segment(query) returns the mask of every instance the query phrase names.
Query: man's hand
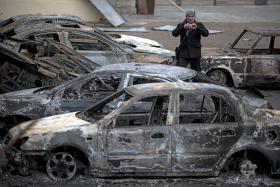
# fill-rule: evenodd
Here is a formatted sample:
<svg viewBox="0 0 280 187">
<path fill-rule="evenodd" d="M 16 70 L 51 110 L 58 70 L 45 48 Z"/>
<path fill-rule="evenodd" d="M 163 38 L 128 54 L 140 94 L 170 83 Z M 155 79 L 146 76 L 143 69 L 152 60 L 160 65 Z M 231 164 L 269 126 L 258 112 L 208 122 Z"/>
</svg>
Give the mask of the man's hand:
<svg viewBox="0 0 280 187">
<path fill-rule="evenodd" d="M 184 26 L 184 27 L 186 30 L 189 29 L 193 29 L 193 30 L 197 29 L 197 27 L 196 23 L 190 24 L 191 23 L 186 23 Z"/>
<path fill-rule="evenodd" d="M 191 25 L 191 29 L 195 30 L 196 28 L 197 30 L 197 26 L 196 23 L 194 23 Z"/>
<path fill-rule="evenodd" d="M 187 23 L 184 25 L 185 30 L 186 29 L 191 29 L 192 25 L 193 24 Z"/>
</svg>

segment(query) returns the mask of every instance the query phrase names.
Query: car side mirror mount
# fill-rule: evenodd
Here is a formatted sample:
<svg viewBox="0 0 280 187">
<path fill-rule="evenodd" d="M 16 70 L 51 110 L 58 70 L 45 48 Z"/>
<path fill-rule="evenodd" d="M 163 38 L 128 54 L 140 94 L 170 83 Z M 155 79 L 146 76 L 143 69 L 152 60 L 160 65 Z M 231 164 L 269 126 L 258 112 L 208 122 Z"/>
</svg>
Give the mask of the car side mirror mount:
<svg viewBox="0 0 280 187">
<path fill-rule="evenodd" d="M 104 126 L 107 127 L 109 129 L 110 128 L 114 128 L 116 123 L 116 118 L 113 119 Z"/>
</svg>

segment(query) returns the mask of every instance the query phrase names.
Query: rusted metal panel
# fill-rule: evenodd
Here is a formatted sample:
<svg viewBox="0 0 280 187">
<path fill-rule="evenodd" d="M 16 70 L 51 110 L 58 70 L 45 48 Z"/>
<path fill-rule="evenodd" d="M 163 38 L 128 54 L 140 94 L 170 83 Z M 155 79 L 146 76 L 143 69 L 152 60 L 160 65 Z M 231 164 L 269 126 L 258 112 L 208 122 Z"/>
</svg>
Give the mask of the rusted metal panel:
<svg viewBox="0 0 280 187">
<path fill-rule="evenodd" d="M 118 128 L 109 130 L 107 133 L 107 149 L 106 147 L 107 156 L 106 161 L 108 165 L 108 170 L 111 172 L 153 172 L 171 172 L 171 140 L 170 127 L 164 126 L 160 126 L 157 128 L 139 128 L 139 127 L 124 129 Z M 156 134 L 162 134 L 163 137 L 156 138 Z"/>
</svg>

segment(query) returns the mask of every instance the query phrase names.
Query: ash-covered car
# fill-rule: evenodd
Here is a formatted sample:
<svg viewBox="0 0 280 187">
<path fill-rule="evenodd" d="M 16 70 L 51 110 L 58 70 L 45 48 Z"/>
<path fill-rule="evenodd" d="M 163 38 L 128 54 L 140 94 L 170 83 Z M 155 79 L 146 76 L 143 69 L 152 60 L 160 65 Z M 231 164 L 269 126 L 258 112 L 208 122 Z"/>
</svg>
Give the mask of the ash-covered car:
<svg viewBox="0 0 280 187">
<path fill-rule="evenodd" d="M 33 40 L 50 39 L 61 43 L 75 50 L 100 65 L 116 63 L 121 63 L 134 62 L 141 63 L 145 62 L 152 63 L 158 63 L 173 64 L 175 60 L 175 53 L 172 51 L 152 45 L 141 44 L 139 37 L 132 40 L 132 36 L 124 37 L 131 42 L 125 42 L 120 39 L 108 35 L 95 28 L 84 25 L 77 26 L 69 24 L 50 23 L 40 22 L 37 24 L 23 25 L 17 29 L 17 34 L 15 34 L 9 38 L 5 39 L 6 43 L 18 49 L 18 42 L 14 40 L 25 40 L 29 39 Z M 142 39 L 143 43 L 148 40 Z"/>
<path fill-rule="evenodd" d="M 43 86 L 50 86 L 57 85 L 63 82 L 87 73 L 92 72 L 98 65 L 75 51 L 62 44 L 51 41 L 45 40 L 40 42 L 26 41 L 19 43 L 19 49 L 17 50 L 0 42 L 0 93 L 2 93 Z"/>
<path fill-rule="evenodd" d="M 135 46 L 142 45 L 154 47 L 158 47 L 162 48 L 163 45 L 156 41 L 150 39 L 139 37 L 134 36 L 115 33 L 111 34 L 107 34 L 100 30 L 96 27 L 81 19 L 80 17 L 71 15 L 57 14 L 41 13 L 36 14 L 29 14 L 17 15 L 9 18 L 1 22 L 0 23 L 0 35 L 5 38 L 8 38 L 13 36 L 32 27 L 36 27 L 41 26 L 45 24 L 53 24 L 64 25 L 65 27 L 84 28 L 90 27 L 93 28 L 93 32 L 97 32 L 101 34 L 110 39 L 114 40 L 119 43 L 131 45 Z"/>
<path fill-rule="evenodd" d="M 217 51 L 209 56 L 204 56 L 202 59 L 202 70 L 212 78 L 223 84 L 233 85 L 238 88 L 241 87 L 255 86 L 262 87 L 280 87 L 280 28 L 249 28 L 243 30 L 241 34 L 233 41 L 229 48 L 216 50 Z"/>
<path fill-rule="evenodd" d="M 206 76 L 198 73 L 195 71 L 190 69 L 167 65 L 155 64 L 147 64 L 127 63 L 125 64 L 116 64 L 101 66 L 91 73 L 79 77 L 61 84 L 55 87 L 42 87 L 18 91 L 0 95 L 0 103 L 1 107 L 0 114 L 0 127 L 2 136 L 6 133 L 8 129 L 20 122 L 29 120 L 68 112 L 81 111 L 119 90 L 131 85 L 158 82 L 171 82 L 184 81 L 207 82 L 215 82 Z"/>
<path fill-rule="evenodd" d="M 175 83 L 155 83 L 130 86 L 101 101 L 92 107 L 80 113 L 75 112 L 28 121 L 21 124 L 11 129 L 4 141 L 9 161 L 15 168 L 21 171 L 28 172 L 31 166 L 35 168 L 44 168 L 50 178 L 57 181 L 71 180 L 78 172 L 88 171 L 95 176 L 212 176 L 217 176 L 222 172 L 233 171 L 241 173 L 246 178 L 252 177 L 258 174 L 280 174 L 280 111 L 256 108 L 232 93 L 230 89 L 216 85 L 204 83 L 191 83 L 177 82 Z"/>
<path fill-rule="evenodd" d="M 131 62 L 146 63 L 144 62 L 152 63 L 165 63 L 170 64 L 174 63 L 174 52 L 166 49 L 154 47 L 146 46 L 134 46 L 117 43 L 117 42 L 108 38 L 101 34 L 94 32 L 92 28 L 85 29 L 66 27 L 59 25 L 52 24 L 48 25 L 43 25 L 42 27 L 38 27 L 26 30 L 4 41 L 9 45 L 18 48 L 18 41 L 27 40 L 33 40 L 35 41 L 45 39 L 49 39 L 63 44 L 75 50 L 86 57 L 100 65 L 110 64 L 115 63 L 125 63 Z"/>
</svg>

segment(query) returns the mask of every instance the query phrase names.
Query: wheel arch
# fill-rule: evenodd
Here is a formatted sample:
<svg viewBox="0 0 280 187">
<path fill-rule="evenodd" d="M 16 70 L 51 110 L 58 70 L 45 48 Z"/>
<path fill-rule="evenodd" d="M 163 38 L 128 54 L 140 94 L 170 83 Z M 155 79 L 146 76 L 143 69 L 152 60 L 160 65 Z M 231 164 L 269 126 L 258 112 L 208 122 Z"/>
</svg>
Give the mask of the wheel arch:
<svg viewBox="0 0 280 187">
<path fill-rule="evenodd" d="M 49 153 L 50 154 L 55 153 L 63 151 L 66 151 L 71 153 L 78 154 L 79 157 L 77 159 L 82 162 L 85 166 L 89 166 L 90 164 L 90 162 L 88 158 L 88 154 L 86 154 L 84 150 L 81 147 L 69 144 L 70 145 L 61 145 L 54 147 L 53 146 Z M 48 156 L 50 156 L 49 154 Z"/>
<path fill-rule="evenodd" d="M 208 76 L 210 75 L 208 74 L 216 70 L 220 70 L 224 72 L 225 73 L 227 77 L 230 82 L 229 83 L 234 85 L 235 87 L 237 84 L 233 77 L 234 77 L 234 74 L 230 68 L 224 67 L 213 67 L 214 68 L 210 68 L 208 71 L 207 70 L 205 74 Z"/>
<path fill-rule="evenodd" d="M 272 160 L 270 156 L 266 152 L 259 148 L 254 146 L 248 146 L 240 148 L 239 148 L 229 152 L 225 157 L 225 158 L 221 160 L 221 161 L 218 165 L 218 170 L 221 171 L 227 163 L 227 162 L 229 159 L 238 155 L 245 151 L 250 152 L 249 154 L 253 152 L 257 154 L 266 159 L 264 162 L 268 162 L 269 164 L 269 171 L 267 172 L 271 172 L 272 166 L 271 167 L 272 161 Z"/>
</svg>

